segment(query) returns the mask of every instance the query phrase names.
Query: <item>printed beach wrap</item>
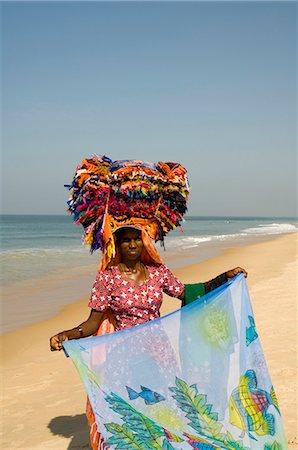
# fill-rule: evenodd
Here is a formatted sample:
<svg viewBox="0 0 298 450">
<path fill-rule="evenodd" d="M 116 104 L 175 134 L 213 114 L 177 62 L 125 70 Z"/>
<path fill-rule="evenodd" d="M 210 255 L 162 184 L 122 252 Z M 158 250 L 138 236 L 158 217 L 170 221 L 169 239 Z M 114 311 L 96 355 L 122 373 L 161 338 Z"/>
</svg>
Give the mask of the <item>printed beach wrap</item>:
<svg viewBox="0 0 298 450">
<path fill-rule="evenodd" d="M 242 273 L 229 282 L 181 309 L 166 316 L 138 326 L 106 335 L 63 342 L 64 348 L 73 361 L 83 381 L 89 397 L 97 426 L 108 448 L 113 449 L 209 450 L 216 449 L 229 449 L 282 450 L 287 448 L 279 407 L 265 361 L 254 319 L 245 278 Z"/>
</svg>

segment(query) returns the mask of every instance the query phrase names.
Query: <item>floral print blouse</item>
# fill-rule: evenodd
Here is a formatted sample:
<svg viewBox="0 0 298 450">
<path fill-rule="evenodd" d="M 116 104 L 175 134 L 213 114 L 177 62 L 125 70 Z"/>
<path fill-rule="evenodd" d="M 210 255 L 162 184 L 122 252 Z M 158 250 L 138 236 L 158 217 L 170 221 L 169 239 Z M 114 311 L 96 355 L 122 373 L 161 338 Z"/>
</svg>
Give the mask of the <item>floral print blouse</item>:
<svg viewBox="0 0 298 450">
<path fill-rule="evenodd" d="M 123 329 L 137 325 L 160 317 L 160 309 L 163 298 L 163 292 L 173 297 L 179 298 L 183 295 L 184 289 L 184 284 L 179 281 L 173 274 L 165 264 L 160 265 L 146 265 L 148 276 L 146 280 L 141 284 L 125 279 L 117 266 L 112 266 L 108 268 L 103 272 L 99 272 L 93 286 L 89 303 L 89 307 L 98 311 L 104 312 L 110 309 L 116 319 L 118 329 Z"/>
</svg>

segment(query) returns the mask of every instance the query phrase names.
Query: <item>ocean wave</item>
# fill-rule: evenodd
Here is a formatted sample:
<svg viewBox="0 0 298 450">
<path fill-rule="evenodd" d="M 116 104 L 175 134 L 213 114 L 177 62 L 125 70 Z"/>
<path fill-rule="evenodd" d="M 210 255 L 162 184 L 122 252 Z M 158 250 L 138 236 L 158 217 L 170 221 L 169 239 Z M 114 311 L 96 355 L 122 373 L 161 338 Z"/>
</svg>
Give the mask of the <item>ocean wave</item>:
<svg viewBox="0 0 298 450">
<path fill-rule="evenodd" d="M 84 266 L 88 267 L 98 263 L 101 255 L 90 255 L 87 249 L 80 247 L 72 248 L 47 248 L 43 249 L 37 248 L 7 250 L 0 252 L 0 265 L 2 269 L 0 272 L 0 280 L 4 287 L 14 284 L 16 280 L 20 282 L 33 279 L 37 279 L 45 277 L 49 275 L 59 275 L 74 268 Z"/>
<path fill-rule="evenodd" d="M 297 232 L 298 228 L 294 225 L 289 223 L 277 224 L 279 223 L 273 223 L 269 224 L 261 224 L 255 227 L 246 228 L 235 233 L 227 233 L 210 235 L 196 236 L 188 236 L 180 237 L 182 236 L 170 237 L 166 238 L 166 247 L 172 250 L 176 249 L 178 250 L 181 248 L 188 249 L 198 247 L 206 243 L 219 242 L 231 242 L 237 240 L 237 239 L 242 240 L 248 237 L 258 236 L 263 235 L 273 235 L 289 233 L 293 232 Z"/>
<path fill-rule="evenodd" d="M 44 257 L 59 256 L 57 257 L 72 254 L 79 255 L 86 254 L 87 256 L 91 256 L 87 248 L 76 246 L 78 247 L 63 247 L 41 248 L 34 248 L 14 249 L 0 250 L 0 257 L 14 257 L 19 258 L 38 257 L 42 258 Z"/>
<path fill-rule="evenodd" d="M 166 238 L 166 247 L 175 247 L 191 248 L 196 247 L 201 244 L 205 242 L 208 242 L 212 240 L 212 236 L 190 236 L 184 237 L 179 236 L 175 237 L 172 237 Z"/>
<path fill-rule="evenodd" d="M 222 241 L 231 240 L 238 237 L 246 236 L 246 233 L 237 233 L 233 234 L 223 234 L 219 235 L 199 236 L 177 237 L 173 238 L 173 237 L 166 238 L 166 247 L 171 249 L 178 248 L 188 249 L 197 247 L 203 244 L 214 241 Z"/>
<path fill-rule="evenodd" d="M 293 232 L 297 232 L 297 226 L 292 223 L 277 223 L 273 222 L 265 224 L 256 224 L 256 226 L 235 230 L 229 233 L 225 232 L 221 233 L 208 234 L 205 229 L 200 235 L 197 231 L 189 231 L 184 234 L 173 234 L 166 237 L 165 242 L 166 248 L 172 251 L 177 250 L 195 248 L 204 245 L 212 244 L 214 242 L 227 242 L 247 237 L 283 234 Z M 21 261 L 39 259 L 44 261 L 48 258 L 51 260 L 63 260 L 64 257 L 68 262 L 72 256 L 74 264 L 77 264 L 79 259 L 88 259 L 91 261 L 100 256 L 100 252 L 95 252 L 90 259 L 89 248 L 82 245 L 71 244 L 73 245 L 62 245 L 39 247 L 40 246 L 8 249 L 1 249 L 0 254 L 2 261 L 6 262 L 10 260 Z M 159 242 L 155 245 L 159 250 Z"/>
<path fill-rule="evenodd" d="M 245 229 L 242 231 L 248 234 L 258 234 L 256 235 L 264 234 L 268 235 L 273 234 L 280 234 L 292 232 L 297 232 L 298 228 L 294 225 L 289 223 L 273 223 L 269 224 L 261 224 L 256 227 L 253 227 Z"/>
</svg>

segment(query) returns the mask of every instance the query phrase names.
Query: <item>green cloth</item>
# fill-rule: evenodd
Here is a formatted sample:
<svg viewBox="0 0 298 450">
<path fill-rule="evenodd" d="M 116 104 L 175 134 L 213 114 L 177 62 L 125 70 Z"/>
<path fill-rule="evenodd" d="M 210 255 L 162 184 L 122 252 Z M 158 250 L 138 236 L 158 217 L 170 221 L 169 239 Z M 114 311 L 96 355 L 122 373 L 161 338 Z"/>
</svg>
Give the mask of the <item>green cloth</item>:
<svg viewBox="0 0 298 450">
<path fill-rule="evenodd" d="M 184 293 L 184 297 L 183 306 L 189 304 L 205 294 L 205 284 L 203 283 L 195 283 L 193 284 L 185 284 Z"/>
</svg>

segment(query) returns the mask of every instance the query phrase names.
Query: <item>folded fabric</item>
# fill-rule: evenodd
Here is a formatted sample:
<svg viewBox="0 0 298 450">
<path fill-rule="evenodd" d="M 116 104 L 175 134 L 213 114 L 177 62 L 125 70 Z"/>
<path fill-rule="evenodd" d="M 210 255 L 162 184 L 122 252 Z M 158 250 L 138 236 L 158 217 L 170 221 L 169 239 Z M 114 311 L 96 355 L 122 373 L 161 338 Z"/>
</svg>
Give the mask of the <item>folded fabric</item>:
<svg viewBox="0 0 298 450">
<path fill-rule="evenodd" d="M 92 252 L 98 249 L 102 250 L 110 238 L 110 233 L 106 234 L 107 224 L 113 233 L 120 226 L 130 224 L 132 220 L 138 220 L 138 225 L 147 232 L 150 237 L 156 241 L 163 241 L 166 234 L 176 227 L 180 226 L 187 208 L 187 202 L 190 189 L 185 168 L 178 163 L 166 162 L 149 163 L 137 160 L 126 160 L 112 161 L 109 157 L 95 155 L 86 159 L 77 168 L 72 184 L 64 185 L 70 189 L 70 197 L 68 201 L 68 210 L 74 217 L 75 223 L 83 225 L 84 229 L 84 242 L 89 245 Z"/>
</svg>

